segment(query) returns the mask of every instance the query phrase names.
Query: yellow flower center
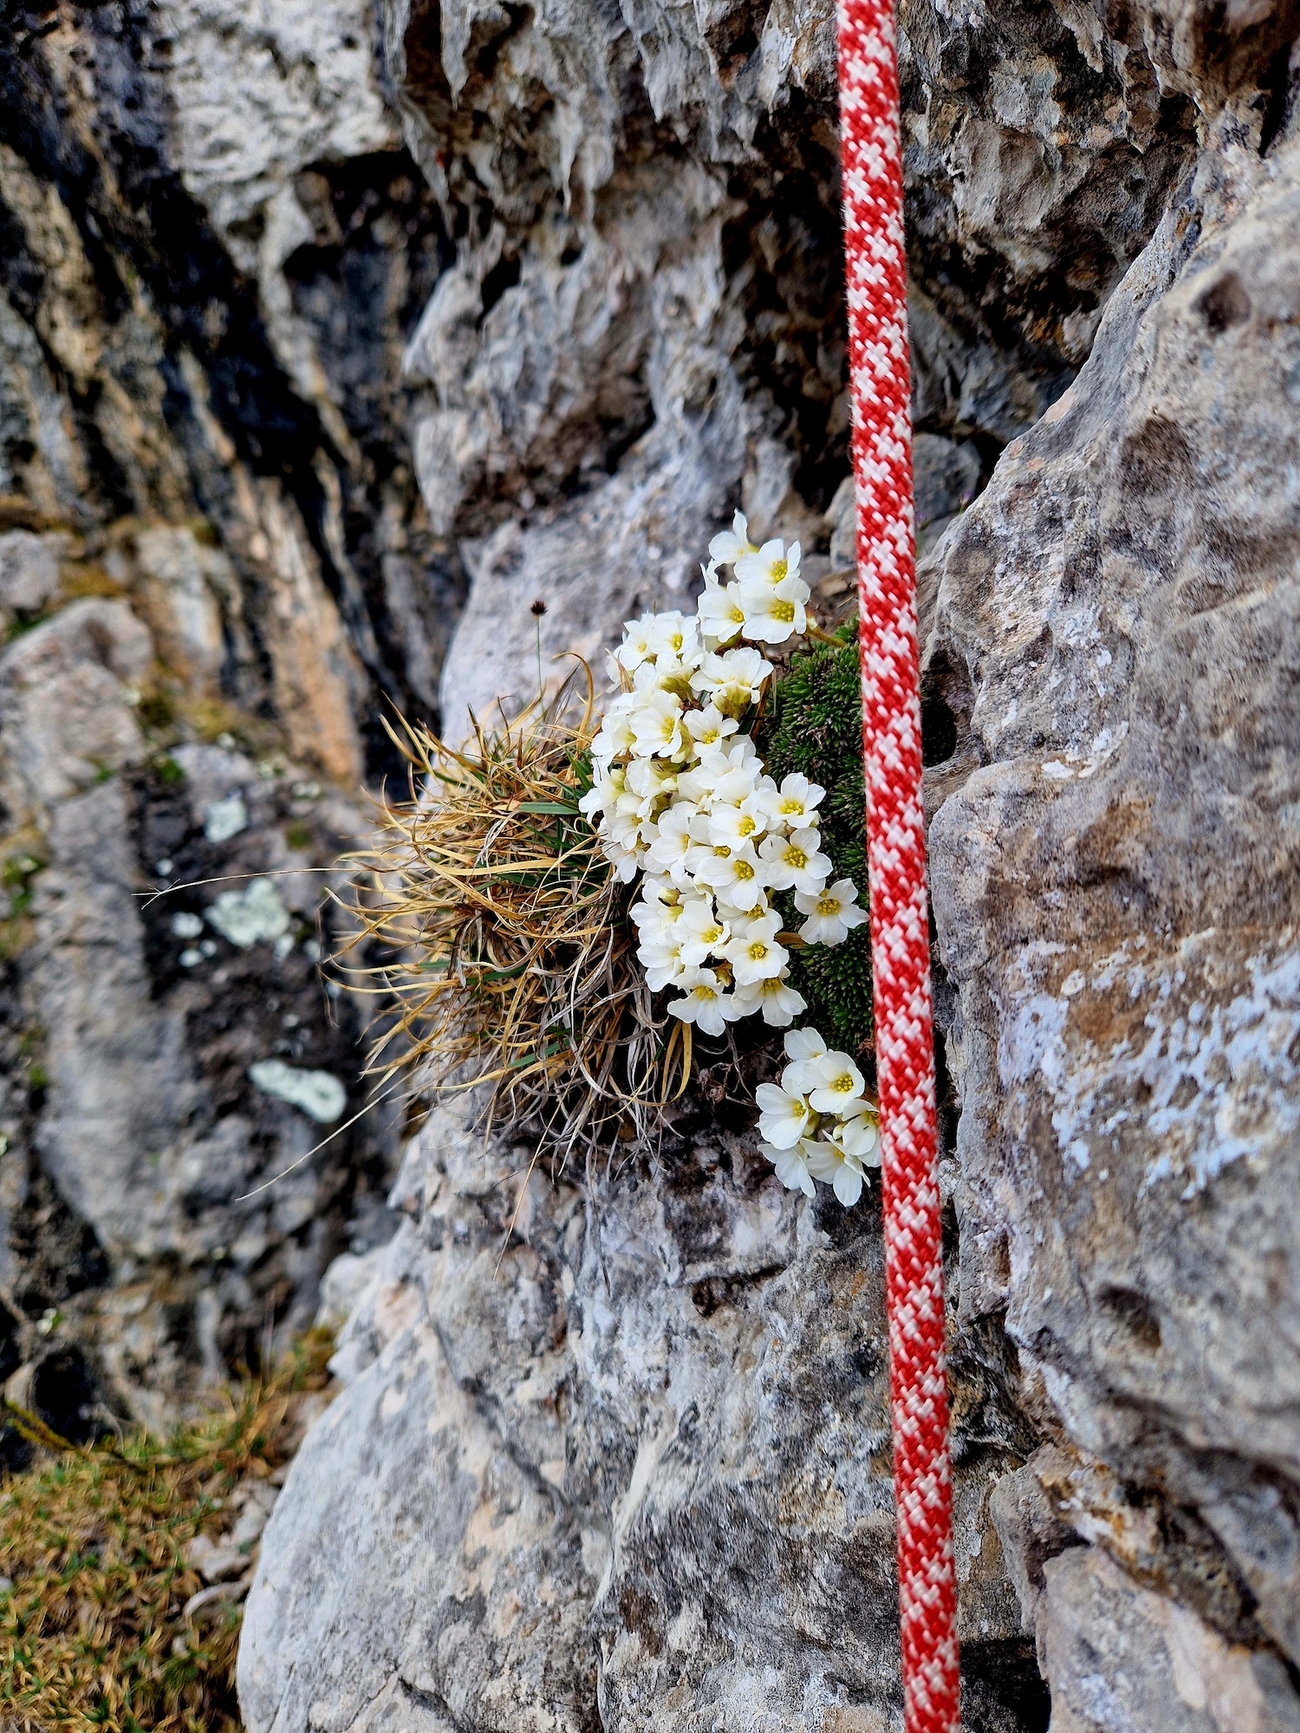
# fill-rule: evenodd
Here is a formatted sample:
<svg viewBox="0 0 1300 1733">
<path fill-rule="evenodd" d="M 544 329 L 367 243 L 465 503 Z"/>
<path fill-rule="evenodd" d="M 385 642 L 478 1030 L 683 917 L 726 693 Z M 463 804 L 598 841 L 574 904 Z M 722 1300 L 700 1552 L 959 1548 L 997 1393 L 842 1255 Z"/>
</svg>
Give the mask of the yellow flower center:
<svg viewBox="0 0 1300 1733">
<path fill-rule="evenodd" d="M 831 1082 L 829 1086 L 835 1092 L 848 1095 L 852 1095 L 854 1086 L 852 1078 L 847 1072 Z"/>
<path fill-rule="evenodd" d="M 749 946 L 748 953 L 754 962 L 761 962 L 769 953 L 769 947 L 761 941 L 755 941 Z"/>
<path fill-rule="evenodd" d="M 753 833 L 757 828 L 756 820 L 751 816 L 747 815 L 742 817 L 738 825 L 739 834 L 743 836 L 747 836 Z"/>
<path fill-rule="evenodd" d="M 706 1000 L 714 1000 L 717 996 L 713 988 L 704 984 L 696 986 L 693 990 L 693 994 L 697 999 Z"/>
<path fill-rule="evenodd" d="M 840 912 L 840 905 L 838 899 L 833 896 L 823 896 L 816 904 L 817 913 L 824 917 L 830 917 L 836 915 Z"/>
<path fill-rule="evenodd" d="M 802 814 L 804 809 L 800 801 L 793 799 L 787 799 L 782 802 L 780 809 L 782 815 Z"/>
<path fill-rule="evenodd" d="M 795 870 L 801 870 L 807 865 L 808 857 L 804 851 L 792 843 L 787 849 L 785 855 L 785 862 Z"/>
<path fill-rule="evenodd" d="M 715 845 L 713 849 L 715 856 L 726 859 L 731 857 L 731 851 L 730 847 L 723 845 Z"/>
<path fill-rule="evenodd" d="M 722 936 L 722 928 L 717 926 L 712 926 L 704 931 L 701 936 L 703 942 L 710 945 L 716 943 Z"/>
<path fill-rule="evenodd" d="M 683 646 L 684 638 L 681 633 L 676 633 L 670 640 L 671 646 L 675 654 L 679 654 Z"/>
<path fill-rule="evenodd" d="M 778 583 L 784 580 L 788 574 L 788 563 L 784 558 L 774 562 L 770 569 L 772 581 Z"/>
<path fill-rule="evenodd" d="M 795 606 L 792 602 L 784 600 L 777 600 L 772 605 L 771 609 L 772 617 L 779 622 L 788 624 L 793 622 L 795 617 Z"/>
<path fill-rule="evenodd" d="M 742 860 L 738 860 L 735 865 L 735 875 L 737 879 L 744 881 L 752 880 L 755 875 L 753 866 L 749 862 Z"/>
</svg>

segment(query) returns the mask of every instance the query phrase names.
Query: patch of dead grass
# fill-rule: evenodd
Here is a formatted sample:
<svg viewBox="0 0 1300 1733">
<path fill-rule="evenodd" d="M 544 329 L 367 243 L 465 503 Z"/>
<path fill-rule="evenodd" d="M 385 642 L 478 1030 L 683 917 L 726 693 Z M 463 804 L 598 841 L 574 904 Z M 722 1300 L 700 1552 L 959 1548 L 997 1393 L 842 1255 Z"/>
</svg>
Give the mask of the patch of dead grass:
<svg viewBox="0 0 1300 1733">
<path fill-rule="evenodd" d="M 301 1395 L 324 1387 L 330 1340 L 314 1332 L 273 1376 L 229 1393 L 211 1415 L 161 1440 L 143 1432 L 82 1448 L 68 1448 L 33 1417 L 8 1406 L 4 1418 L 41 1447 L 33 1468 L 0 1484 L 0 1570 L 11 1585 L 0 1597 L 0 1723 L 8 1733 L 89 1733 L 235 1733 L 240 1724 L 233 1684 L 241 1608 L 215 1599 L 188 1617 L 186 1606 L 204 1587 L 203 1580 L 184 1558 L 194 1536 L 219 1525 L 223 1502 L 239 1483 L 266 1478 L 285 1463 L 298 1443 Z"/>
</svg>

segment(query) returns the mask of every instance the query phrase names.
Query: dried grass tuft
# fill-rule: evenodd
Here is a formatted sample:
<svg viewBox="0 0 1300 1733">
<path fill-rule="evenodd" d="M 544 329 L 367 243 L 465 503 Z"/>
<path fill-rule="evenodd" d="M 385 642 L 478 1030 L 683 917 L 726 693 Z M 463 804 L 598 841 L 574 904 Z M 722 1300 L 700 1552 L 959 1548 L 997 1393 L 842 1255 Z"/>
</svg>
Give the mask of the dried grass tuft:
<svg viewBox="0 0 1300 1733">
<path fill-rule="evenodd" d="M 655 1013 L 626 915 L 631 890 L 618 882 L 577 802 L 590 786 L 590 745 L 595 733 L 590 672 L 584 702 L 536 704 L 490 731 L 477 724 L 474 742 L 458 753 L 419 725 L 388 730 L 411 766 L 406 800 L 377 800 L 373 846 L 345 858 L 354 871 L 347 906 L 356 926 L 346 951 L 378 947 L 383 960 L 343 967 L 348 985 L 382 1001 L 386 1025 L 373 1046 L 368 1071 L 378 1092 L 406 1086 L 411 1094 L 483 1091 L 486 1126 L 519 1130 L 535 1139 L 539 1155 L 591 1154 L 614 1134 L 635 1145 L 649 1140 L 665 1100 L 686 1088 L 691 1055 L 689 1027 Z"/>
</svg>

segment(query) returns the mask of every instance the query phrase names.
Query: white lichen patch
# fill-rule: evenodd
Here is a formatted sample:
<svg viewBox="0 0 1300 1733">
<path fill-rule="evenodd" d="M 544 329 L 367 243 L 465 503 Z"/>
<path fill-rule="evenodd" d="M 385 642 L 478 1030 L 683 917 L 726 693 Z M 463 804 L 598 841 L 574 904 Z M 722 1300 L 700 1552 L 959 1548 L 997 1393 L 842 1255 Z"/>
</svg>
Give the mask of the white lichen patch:
<svg viewBox="0 0 1300 1733">
<path fill-rule="evenodd" d="M 239 793 L 235 792 L 223 799 L 212 802 L 206 809 L 204 817 L 204 831 L 206 839 L 213 843 L 221 843 L 229 840 L 246 829 L 249 823 L 249 815 L 245 801 Z"/>
<path fill-rule="evenodd" d="M 1133 966 L 1122 952 L 1102 958 L 1089 970 L 1072 970 L 1055 994 L 1030 989 L 1006 1015 L 998 1053 L 1002 1085 L 1023 1102 L 1037 1089 L 1045 1089 L 1061 1155 L 1077 1175 L 1088 1170 L 1095 1156 L 1105 1163 L 1139 1138 L 1149 1149 L 1141 1190 L 1173 1180 L 1186 1200 L 1202 1190 L 1225 1168 L 1240 1160 L 1266 1161 L 1300 1131 L 1300 1070 L 1295 1057 L 1300 1039 L 1300 956 L 1289 950 L 1244 959 L 1233 986 L 1212 1003 L 1191 985 L 1189 970 L 1203 976 L 1210 934 L 1187 941 L 1164 965 Z M 1099 1005 L 1117 994 L 1139 1013 L 1113 1041 L 1098 1043 L 1083 1031 Z M 1143 1104 L 1111 1111 L 1115 1099 Z M 1083 1028 L 1074 1021 L 1077 1008 L 1084 1009 Z"/>
<path fill-rule="evenodd" d="M 289 912 L 272 883 L 267 878 L 254 879 L 245 889 L 228 891 L 218 896 L 207 912 L 206 919 L 217 932 L 238 948 L 247 949 L 259 942 L 273 942 L 287 932 L 291 923 Z"/>
<path fill-rule="evenodd" d="M 342 1082 L 331 1073 L 321 1070 L 299 1070 L 279 1059 L 269 1058 L 249 1066 L 248 1076 L 258 1089 L 297 1108 L 321 1124 L 331 1124 L 341 1116 L 346 1105 L 346 1090 Z"/>
</svg>

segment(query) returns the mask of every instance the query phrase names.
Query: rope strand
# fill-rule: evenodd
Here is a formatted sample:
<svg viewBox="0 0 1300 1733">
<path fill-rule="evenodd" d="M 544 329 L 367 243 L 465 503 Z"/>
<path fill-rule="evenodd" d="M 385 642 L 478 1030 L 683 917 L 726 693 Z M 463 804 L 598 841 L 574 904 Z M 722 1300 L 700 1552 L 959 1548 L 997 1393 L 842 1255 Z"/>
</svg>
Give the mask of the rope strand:
<svg viewBox="0 0 1300 1733">
<path fill-rule="evenodd" d="M 954 1733 L 959 1726 L 959 1687 L 945 1360 L 941 1217 L 938 1182 L 919 696 L 903 194 L 894 12 L 890 0 L 839 0 L 839 74 L 844 218 L 855 480 L 871 928 L 876 1020 L 902 1661 L 907 1733 Z"/>
</svg>

